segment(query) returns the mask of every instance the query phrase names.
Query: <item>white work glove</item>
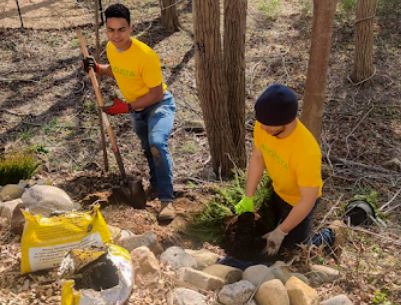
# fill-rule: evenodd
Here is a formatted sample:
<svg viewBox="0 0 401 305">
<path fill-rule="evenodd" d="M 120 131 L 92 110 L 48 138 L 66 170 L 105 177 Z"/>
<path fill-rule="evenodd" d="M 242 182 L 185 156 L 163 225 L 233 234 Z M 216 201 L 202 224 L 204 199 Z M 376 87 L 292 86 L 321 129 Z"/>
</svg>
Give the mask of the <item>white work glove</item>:
<svg viewBox="0 0 401 305">
<path fill-rule="evenodd" d="M 269 255 L 273 255 L 277 254 L 285 237 L 288 233 L 283 232 L 277 225 L 276 229 L 264 235 L 263 236 L 263 237 L 266 241 L 266 246 L 263 251 L 263 253 L 267 253 Z"/>
</svg>

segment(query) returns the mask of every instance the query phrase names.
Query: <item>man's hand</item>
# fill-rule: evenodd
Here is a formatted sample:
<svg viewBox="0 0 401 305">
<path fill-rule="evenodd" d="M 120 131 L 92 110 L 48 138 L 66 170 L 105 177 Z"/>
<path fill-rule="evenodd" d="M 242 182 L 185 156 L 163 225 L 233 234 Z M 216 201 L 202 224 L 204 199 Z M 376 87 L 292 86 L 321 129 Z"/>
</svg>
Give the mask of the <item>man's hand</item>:
<svg viewBox="0 0 401 305">
<path fill-rule="evenodd" d="M 254 210 L 254 206 L 253 197 L 249 197 L 245 195 L 244 195 L 241 200 L 238 204 L 234 206 L 235 211 L 237 215 L 239 215 L 246 212 L 253 212 Z"/>
<path fill-rule="evenodd" d="M 280 228 L 281 227 L 277 226 L 276 229 L 264 235 L 263 236 L 263 237 L 266 241 L 266 246 L 263 251 L 263 253 L 267 253 L 269 255 L 273 255 L 277 254 L 285 237 L 288 233 L 283 232 Z"/>
<path fill-rule="evenodd" d="M 84 70 L 88 73 L 90 68 L 93 68 L 94 72 L 98 73 L 99 71 L 99 64 L 95 61 L 94 57 L 90 56 L 83 58 L 83 66 Z"/>
<path fill-rule="evenodd" d="M 134 111 L 133 110 L 130 104 L 124 102 L 117 98 L 115 98 L 113 99 L 113 103 L 111 106 L 103 107 L 102 110 L 106 113 L 110 115 L 114 115 L 126 113 Z"/>
</svg>

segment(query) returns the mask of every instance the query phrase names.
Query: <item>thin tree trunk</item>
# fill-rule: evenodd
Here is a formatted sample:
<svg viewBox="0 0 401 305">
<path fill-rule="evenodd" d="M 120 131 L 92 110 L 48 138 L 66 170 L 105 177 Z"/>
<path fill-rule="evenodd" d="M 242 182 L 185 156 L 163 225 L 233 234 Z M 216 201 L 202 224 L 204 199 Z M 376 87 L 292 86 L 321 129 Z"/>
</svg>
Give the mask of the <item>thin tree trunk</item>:
<svg viewBox="0 0 401 305">
<path fill-rule="evenodd" d="M 168 32 L 174 32 L 178 30 L 179 28 L 179 23 L 177 11 L 176 7 L 177 1 L 178 0 L 159 0 L 161 11 L 161 22 Z"/>
<path fill-rule="evenodd" d="M 377 0 L 358 0 L 355 27 L 356 25 L 355 48 L 355 52 L 353 72 L 351 76 L 352 81 L 356 83 L 361 82 L 372 76 L 374 72 L 373 59 L 373 55 L 374 35 L 373 31 L 375 15 L 376 15 Z"/>
<path fill-rule="evenodd" d="M 228 106 L 230 110 L 229 119 L 234 143 L 236 150 L 233 156 L 235 164 L 240 168 L 246 168 L 245 133 L 245 38 L 246 28 L 247 0 L 224 0 L 224 57 L 225 73 L 228 90 Z"/>
<path fill-rule="evenodd" d="M 231 155 L 236 149 L 233 142 L 229 119 L 229 110 L 227 104 L 227 87 L 224 78 L 224 69 L 221 46 L 220 29 L 220 16 L 219 1 L 213 0 L 193 0 L 194 37 L 196 49 L 195 56 L 197 88 L 206 128 L 213 166 L 215 173 L 224 177 L 230 176 L 233 165 Z"/>
<path fill-rule="evenodd" d="M 97 109 L 98 113 L 99 122 L 100 130 L 100 138 L 102 149 L 104 166 L 104 170 L 107 174 L 109 170 L 109 165 L 107 151 L 107 147 L 104 129 L 104 125 L 100 107 Z M 100 47 L 99 26 L 99 0 L 94 0 L 95 8 L 95 27 L 96 45 L 95 58 L 98 63 L 100 60 Z M 101 78 L 100 76 L 97 76 L 98 83 L 100 84 Z"/>
<path fill-rule="evenodd" d="M 321 126 L 324 108 L 326 83 L 327 83 L 327 73 L 331 46 L 332 26 L 338 0 L 313 0 L 313 16 L 311 42 L 310 55 L 305 89 L 303 109 L 301 119 L 306 126 L 313 134 L 317 141 L 320 141 Z"/>
</svg>

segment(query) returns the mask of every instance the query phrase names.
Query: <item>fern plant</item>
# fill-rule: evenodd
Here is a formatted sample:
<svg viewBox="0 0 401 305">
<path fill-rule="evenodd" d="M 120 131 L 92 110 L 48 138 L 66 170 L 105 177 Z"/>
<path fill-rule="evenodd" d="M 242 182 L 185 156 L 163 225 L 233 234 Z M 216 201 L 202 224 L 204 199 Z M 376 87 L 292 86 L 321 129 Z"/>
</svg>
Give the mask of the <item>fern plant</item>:
<svg viewBox="0 0 401 305">
<path fill-rule="evenodd" d="M 224 236 L 225 220 L 234 215 L 234 207 L 241 199 L 245 193 L 246 175 L 245 171 L 237 171 L 234 173 L 234 177 L 225 187 L 216 187 L 214 190 L 216 193 L 202 211 L 194 216 L 191 222 L 187 227 L 186 232 L 188 235 L 196 240 L 220 244 L 222 241 Z M 271 183 L 270 178 L 265 174 L 254 196 L 254 202 L 256 211 L 261 206 L 263 202 L 268 200 L 272 193 Z"/>
</svg>

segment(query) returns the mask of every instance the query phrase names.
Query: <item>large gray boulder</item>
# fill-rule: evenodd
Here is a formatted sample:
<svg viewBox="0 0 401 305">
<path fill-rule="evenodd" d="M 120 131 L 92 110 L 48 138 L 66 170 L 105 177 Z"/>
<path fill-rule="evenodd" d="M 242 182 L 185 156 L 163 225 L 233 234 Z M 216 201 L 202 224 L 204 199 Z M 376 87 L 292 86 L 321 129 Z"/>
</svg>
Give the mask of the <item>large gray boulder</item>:
<svg viewBox="0 0 401 305">
<path fill-rule="evenodd" d="M 75 203 L 66 192 L 59 188 L 53 186 L 45 185 L 35 185 L 30 188 L 26 189 L 21 198 L 25 207 L 33 214 L 41 214 L 46 217 L 55 212 L 69 212 L 80 208 L 79 204 Z"/>
</svg>

